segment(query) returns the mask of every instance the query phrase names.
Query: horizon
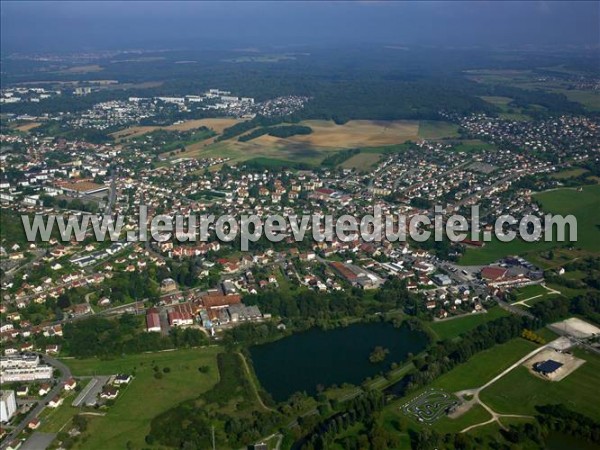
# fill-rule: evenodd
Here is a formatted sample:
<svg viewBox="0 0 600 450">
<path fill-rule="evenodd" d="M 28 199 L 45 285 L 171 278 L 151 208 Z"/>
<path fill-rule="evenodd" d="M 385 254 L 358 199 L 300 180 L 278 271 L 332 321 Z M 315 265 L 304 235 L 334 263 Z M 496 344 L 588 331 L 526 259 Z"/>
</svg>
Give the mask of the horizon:
<svg viewBox="0 0 600 450">
<path fill-rule="evenodd" d="M 283 3 L 265 2 L 136 2 L 2 1 L 1 22 L 3 52 L 37 52 L 88 51 L 142 47 L 155 49 L 173 47 L 185 49 L 266 46 L 271 48 L 295 46 L 329 46 L 375 44 L 410 46 L 508 48 L 564 47 L 599 48 L 599 2 L 469 2 L 287 2 Z"/>
</svg>

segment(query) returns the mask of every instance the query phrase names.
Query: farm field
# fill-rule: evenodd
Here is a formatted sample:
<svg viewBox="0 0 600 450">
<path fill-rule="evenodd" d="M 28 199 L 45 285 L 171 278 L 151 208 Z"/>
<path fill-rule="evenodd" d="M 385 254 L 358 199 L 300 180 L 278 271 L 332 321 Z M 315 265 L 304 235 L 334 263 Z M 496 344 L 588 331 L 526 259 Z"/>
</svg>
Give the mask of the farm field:
<svg viewBox="0 0 600 450">
<path fill-rule="evenodd" d="M 558 93 L 562 93 L 570 100 L 581 104 L 590 111 L 600 111 L 600 94 L 596 91 L 584 91 L 580 90 L 560 89 L 554 89 L 551 91 Z"/>
<path fill-rule="evenodd" d="M 41 123 L 39 122 L 29 122 L 27 123 L 23 123 L 19 125 L 14 127 L 14 129 L 15 129 L 22 132 L 27 132 L 41 125 Z"/>
<path fill-rule="evenodd" d="M 586 360 L 584 364 L 561 381 L 555 382 L 547 381 L 531 375 L 525 367 L 521 366 L 516 368 L 496 383 L 483 391 L 480 395 L 481 399 L 498 413 L 525 414 L 534 414 L 536 405 L 561 403 L 569 408 L 600 421 L 600 393 L 592 387 L 597 385 L 597 378 L 600 371 L 600 357 L 577 349 L 574 353 L 575 356 Z"/>
<path fill-rule="evenodd" d="M 111 134 L 117 141 L 142 135 L 155 130 L 161 129 L 169 131 L 185 131 L 197 128 L 204 127 L 212 129 L 217 133 L 222 133 L 224 129 L 242 121 L 241 119 L 227 118 L 209 118 L 205 119 L 199 119 L 186 121 L 168 126 L 135 126 L 127 128 Z"/>
<path fill-rule="evenodd" d="M 380 155 L 373 153 L 364 153 L 362 152 L 353 156 L 341 164 L 342 169 L 343 168 L 361 170 L 366 170 L 371 167 L 377 164 L 380 158 Z"/>
<path fill-rule="evenodd" d="M 600 200 L 600 185 L 589 185 L 583 187 L 581 192 L 574 188 L 568 188 L 553 190 L 535 194 L 535 198 L 542 204 L 543 211 L 551 213 L 564 215 L 573 214 L 577 219 L 577 242 L 573 245 L 591 253 L 600 253 Z M 553 248 L 562 246 L 567 243 L 547 242 L 543 240 L 530 243 L 518 239 L 505 243 L 494 239 L 481 248 L 468 248 L 460 260 L 460 265 L 468 265 L 487 264 L 509 255 L 519 255 L 524 256 Z"/>
<path fill-rule="evenodd" d="M 64 360 L 76 376 L 87 376 L 95 374 L 107 374 L 124 373 L 135 374 L 135 378 L 128 387 L 121 389 L 121 395 L 115 400 L 115 404 L 107 411 L 105 416 L 89 418 L 88 432 L 77 448 L 86 449 L 126 448 L 128 440 L 132 442 L 135 448 L 144 448 L 144 439 L 150 429 L 150 422 L 156 416 L 185 400 L 194 398 L 212 388 L 218 381 L 219 376 L 216 361 L 216 356 L 220 349 L 215 347 L 202 348 L 133 355 L 111 360 L 88 359 L 84 360 Z M 166 366 L 171 370 L 167 373 L 163 373 L 161 380 L 154 377 L 154 366 L 158 366 L 161 372 Z M 209 373 L 201 373 L 198 369 L 202 366 L 209 366 Z"/>
<path fill-rule="evenodd" d="M 459 136 L 458 131 L 458 125 L 449 122 L 439 121 L 421 121 L 419 124 L 418 137 L 422 139 L 432 139 L 455 138 Z"/>
<path fill-rule="evenodd" d="M 243 161 L 255 158 L 267 158 L 292 162 L 318 165 L 328 154 L 349 148 L 367 147 L 372 148 L 383 147 L 396 144 L 400 144 L 409 140 L 416 140 L 419 124 L 413 121 L 372 121 L 364 120 L 350 121 L 342 125 L 337 125 L 333 121 L 317 120 L 306 120 L 297 124 L 311 127 L 313 131 L 308 135 L 297 135 L 285 138 L 264 135 L 246 142 L 239 142 L 237 136 L 227 140 L 213 143 L 209 140 L 186 147 L 186 152 L 178 154 L 177 157 L 228 157 L 235 161 Z M 363 161 L 367 160 L 375 162 L 379 159 L 368 155 Z M 214 127 L 215 131 L 220 132 Z"/>
<path fill-rule="evenodd" d="M 340 148 L 379 146 L 401 143 L 407 140 L 413 140 L 417 138 L 420 123 L 413 121 L 387 121 L 353 120 L 341 125 L 337 125 L 333 121 L 315 120 L 307 120 L 299 123 L 299 125 L 309 126 L 314 131 L 308 135 L 298 135 L 287 138 L 278 138 L 266 135 L 259 137 L 258 141 L 301 143 L 317 147 Z"/>
<path fill-rule="evenodd" d="M 560 180 L 563 179 L 575 178 L 583 174 L 589 172 L 585 169 L 579 168 L 572 168 L 574 169 L 569 169 L 561 171 L 551 175 L 551 178 Z"/>
<path fill-rule="evenodd" d="M 495 306 L 486 313 L 484 314 L 470 314 L 448 320 L 439 321 L 435 321 L 430 324 L 430 328 L 440 340 L 449 339 L 453 339 L 457 337 L 462 333 L 466 332 L 482 324 L 487 322 L 509 314 L 509 313 L 497 306 Z"/>
</svg>

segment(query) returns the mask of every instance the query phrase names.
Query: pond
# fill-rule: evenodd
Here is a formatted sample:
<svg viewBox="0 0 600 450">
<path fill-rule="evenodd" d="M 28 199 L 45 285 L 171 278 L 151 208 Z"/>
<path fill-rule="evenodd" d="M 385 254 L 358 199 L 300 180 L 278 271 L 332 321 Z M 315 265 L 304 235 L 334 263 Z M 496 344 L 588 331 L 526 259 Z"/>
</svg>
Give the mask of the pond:
<svg viewBox="0 0 600 450">
<path fill-rule="evenodd" d="M 390 323 L 378 322 L 376 323 L 361 323 L 329 330 L 313 329 L 262 345 L 250 347 L 250 351 L 256 375 L 264 388 L 277 401 L 284 401 L 295 392 L 304 391 L 310 395 L 315 395 L 318 385 L 325 387 L 347 383 L 358 385 L 366 378 L 388 370 L 392 362 L 401 363 L 406 360 L 408 353 L 418 354 L 428 345 L 428 339 L 424 332 L 409 329 L 406 325 L 396 328 Z M 369 358 L 373 350 L 377 345 L 389 351 L 382 362 L 372 363 Z"/>
</svg>

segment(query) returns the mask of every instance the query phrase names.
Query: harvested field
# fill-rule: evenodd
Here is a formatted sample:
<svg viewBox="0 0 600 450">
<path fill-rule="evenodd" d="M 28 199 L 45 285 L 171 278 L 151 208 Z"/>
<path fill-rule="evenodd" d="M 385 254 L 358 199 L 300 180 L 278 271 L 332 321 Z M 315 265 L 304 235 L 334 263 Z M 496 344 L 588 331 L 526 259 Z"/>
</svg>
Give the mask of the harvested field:
<svg viewBox="0 0 600 450">
<path fill-rule="evenodd" d="M 381 155 L 376 153 L 360 153 L 353 156 L 349 159 L 342 163 L 341 167 L 351 169 L 366 170 L 375 165 L 380 159 Z"/>
<path fill-rule="evenodd" d="M 27 123 L 16 126 L 15 129 L 22 132 L 27 132 L 41 125 L 41 123 L 39 122 L 29 122 L 31 123 Z"/>
<path fill-rule="evenodd" d="M 310 135 L 298 135 L 283 139 L 270 136 L 262 136 L 254 141 L 276 144 L 292 143 L 303 144 L 317 147 L 342 148 L 380 146 L 401 143 L 418 137 L 419 123 L 415 121 L 383 121 L 353 120 L 342 125 L 338 125 L 331 121 L 317 120 L 307 120 L 299 124 L 311 127 L 313 131 Z"/>
<path fill-rule="evenodd" d="M 57 73 L 70 74 L 81 74 L 97 72 L 102 71 L 103 67 L 94 63 L 93 65 L 89 65 L 75 66 L 60 71 Z"/>
</svg>

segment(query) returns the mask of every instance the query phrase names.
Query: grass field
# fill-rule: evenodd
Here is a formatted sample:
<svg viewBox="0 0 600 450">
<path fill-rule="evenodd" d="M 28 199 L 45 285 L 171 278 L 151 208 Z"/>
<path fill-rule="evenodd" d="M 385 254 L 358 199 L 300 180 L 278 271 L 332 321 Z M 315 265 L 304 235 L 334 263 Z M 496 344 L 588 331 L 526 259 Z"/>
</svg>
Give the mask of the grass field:
<svg viewBox="0 0 600 450">
<path fill-rule="evenodd" d="M 439 121 L 421 121 L 419 125 L 418 137 L 422 139 L 431 139 L 429 140 L 448 138 L 454 138 L 459 136 L 458 131 L 458 125 L 449 122 Z"/>
<path fill-rule="evenodd" d="M 494 238 L 490 242 L 486 242 L 484 248 L 476 248 L 468 247 L 466 251 L 459 261 L 460 265 L 479 265 L 491 263 L 509 255 L 518 255 L 526 257 L 530 253 L 536 253 L 543 250 L 547 250 L 556 246 L 556 243 L 542 241 L 530 243 L 519 239 L 516 239 L 510 242 L 502 242 Z"/>
<path fill-rule="evenodd" d="M 492 144 L 476 139 L 472 139 L 470 140 L 461 140 L 454 146 L 453 150 L 456 152 L 475 153 L 488 150 L 494 149 L 496 147 Z"/>
<path fill-rule="evenodd" d="M 379 160 L 381 156 L 375 153 L 365 153 L 361 152 L 353 156 L 341 164 L 341 167 L 350 169 L 363 170 L 367 170 L 372 167 L 376 165 Z"/>
<path fill-rule="evenodd" d="M 99 374 L 135 373 L 135 378 L 127 388 L 123 389 L 120 395 L 104 417 L 91 417 L 88 428 L 89 432 L 77 448 L 88 450 L 114 448 L 126 448 L 128 440 L 132 442 L 135 448 L 145 447 L 144 439 L 150 429 L 150 422 L 154 417 L 185 400 L 192 399 L 209 390 L 218 382 L 219 377 L 216 361 L 216 356 L 220 349 L 216 347 L 203 348 L 134 355 L 106 361 L 96 359 L 78 360 L 64 360 L 76 376 Z M 161 372 L 166 366 L 170 368 L 170 373 L 163 373 L 162 379 L 155 379 L 153 366 L 158 366 Z M 197 369 L 201 366 L 209 366 L 209 373 L 202 373 Z"/>
<path fill-rule="evenodd" d="M 117 141 L 142 135 L 155 130 L 161 129 L 169 131 L 185 131 L 202 127 L 204 126 L 213 130 L 217 133 L 222 133 L 224 129 L 242 121 L 241 119 L 227 118 L 209 118 L 205 119 L 199 119 L 186 121 L 168 126 L 135 126 L 127 128 L 111 134 Z"/>
<path fill-rule="evenodd" d="M 583 187 L 581 192 L 574 189 L 560 189 L 536 194 L 535 197 L 541 204 L 544 211 L 550 212 L 556 214 L 573 214 L 577 219 L 577 226 L 578 230 L 576 247 L 595 252 L 600 252 L 600 185 L 589 185 Z"/>
<path fill-rule="evenodd" d="M 56 433 L 62 430 L 80 410 L 71 406 L 72 401 L 75 399 L 76 395 L 74 392 L 70 392 L 68 395 L 64 396 L 64 401 L 62 405 L 54 409 L 46 407 L 39 416 L 41 423 L 39 430 L 41 432 Z"/>
<path fill-rule="evenodd" d="M 457 338 L 460 334 L 475 328 L 480 325 L 508 314 L 508 313 L 497 305 L 489 310 L 486 314 L 469 314 L 455 319 L 433 322 L 430 324 L 430 328 L 440 340 Z"/>
<path fill-rule="evenodd" d="M 532 118 L 523 112 L 523 108 L 512 106 L 510 104 L 514 99 L 509 97 L 495 96 L 481 96 L 480 98 L 485 101 L 495 106 L 501 110 L 499 115 L 503 118 L 509 120 L 521 121 L 525 120 L 529 120 Z"/>
<path fill-rule="evenodd" d="M 596 91 L 568 90 L 570 89 L 557 89 L 552 92 L 563 93 L 569 100 L 580 103 L 587 109 L 591 111 L 600 111 L 600 94 Z"/>
<path fill-rule="evenodd" d="M 524 89 L 534 90 L 539 89 L 554 93 L 563 94 L 571 101 L 579 103 L 585 107 L 589 111 L 600 111 L 600 93 L 592 90 L 587 90 L 569 89 L 568 82 L 554 81 L 540 81 L 535 73 L 529 70 L 498 70 L 490 69 L 488 70 L 477 70 L 467 71 L 467 76 L 473 80 L 480 83 L 501 84 L 513 86 Z M 507 107 L 506 97 L 487 97 L 483 96 L 482 99 L 497 106 L 502 109 Z M 557 72 L 579 74 L 575 71 L 569 71 L 555 67 L 550 69 Z"/>
<path fill-rule="evenodd" d="M 539 285 L 532 285 L 530 286 L 526 286 L 515 290 L 517 301 L 524 300 L 531 297 L 539 295 L 544 295 L 549 292 L 543 287 Z"/>
<path fill-rule="evenodd" d="M 577 220 L 577 242 L 573 246 L 594 254 L 600 253 L 600 185 L 589 185 L 583 187 L 581 192 L 574 188 L 568 188 L 553 190 L 535 194 L 535 198 L 541 203 L 544 212 L 564 215 L 573 214 Z M 494 239 L 490 242 L 487 242 L 483 248 L 468 248 L 460 260 L 460 265 L 467 265 L 488 264 L 508 255 L 520 255 L 526 257 L 537 252 L 563 246 L 568 243 L 548 242 L 542 240 L 530 243 L 518 239 L 505 243 Z"/>
<path fill-rule="evenodd" d="M 497 345 L 482 352 L 476 354 L 465 363 L 458 366 L 451 371 L 434 381 L 431 386 L 443 389 L 449 392 L 455 392 L 460 390 L 479 387 L 488 381 L 525 355 L 535 349 L 537 345 L 531 342 L 521 338 L 515 338 L 503 344 Z"/>
<path fill-rule="evenodd" d="M 460 365 L 437 379 L 425 388 L 416 391 L 409 396 L 394 402 L 385 407 L 382 413 L 382 418 L 385 426 L 390 428 L 397 422 L 408 422 L 413 429 L 419 429 L 424 426 L 418 422 L 407 417 L 400 409 L 403 404 L 430 388 L 436 388 L 451 393 L 470 388 L 475 388 L 484 384 L 506 368 L 537 347 L 537 345 L 520 338 L 515 338 L 503 344 L 497 345 L 492 348 L 476 354 L 465 363 Z M 490 416 L 483 407 L 476 405 L 460 417 L 453 419 L 445 417 L 435 423 L 435 429 L 441 433 L 458 432 L 468 426 L 488 420 Z"/>
<path fill-rule="evenodd" d="M 581 351 L 575 350 L 574 355 L 587 361 L 583 365 L 559 382 L 550 382 L 531 375 L 525 367 L 521 366 L 516 368 L 504 377 L 481 393 L 481 399 L 498 413 L 529 414 L 535 413 L 535 405 L 563 403 L 567 407 L 590 417 L 597 421 L 600 420 L 600 392 L 596 388 L 600 371 L 600 357 Z"/>
<path fill-rule="evenodd" d="M 577 177 L 589 171 L 585 170 L 587 169 L 577 168 L 572 168 L 574 169 L 569 169 L 561 171 L 551 175 L 551 178 L 560 180 L 563 179 L 567 179 Z"/>
</svg>

